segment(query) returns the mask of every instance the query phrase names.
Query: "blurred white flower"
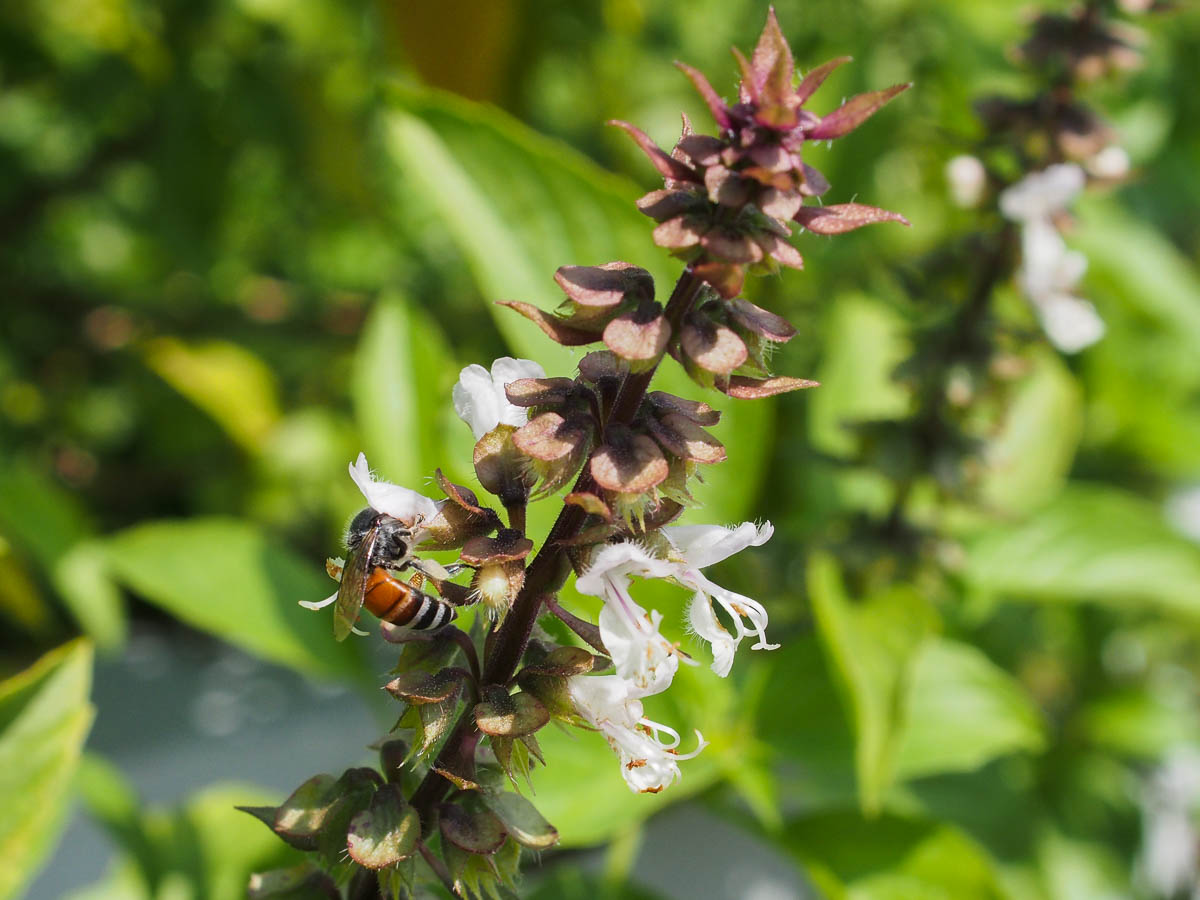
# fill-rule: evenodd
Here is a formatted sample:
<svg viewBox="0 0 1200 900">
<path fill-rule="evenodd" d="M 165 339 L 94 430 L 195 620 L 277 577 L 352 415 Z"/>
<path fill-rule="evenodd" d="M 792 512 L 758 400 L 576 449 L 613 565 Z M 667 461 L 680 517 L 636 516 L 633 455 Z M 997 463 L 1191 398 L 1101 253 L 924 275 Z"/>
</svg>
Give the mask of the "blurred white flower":
<svg viewBox="0 0 1200 900">
<path fill-rule="evenodd" d="M 606 545 L 597 553 L 587 571 L 577 578 L 576 587 L 582 593 L 600 597 L 605 601 L 598 623 L 604 644 L 613 660 L 617 675 L 628 683 L 634 696 L 643 697 L 662 692 L 668 687 L 678 669 L 680 655 L 675 645 L 666 640 L 658 630 L 663 616 L 657 611 L 647 612 L 632 599 L 629 592 L 631 576 L 666 578 L 673 574 L 673 566 L 666 561 L 653 558 L 641 545 L 633 542 Z"/>
<path fill-rule="evenodd" d="M 640 793 L 658 793 L 680 777 L 678 761 L 692 758 L 699 754 L 707 745 L 699 731 L 695 731 L 698 742 L 696 750 L 686 754 L 678 753 L 679 735 L 673 729 L 645 718 L 641 701 L 632 694 L 630 683 L 618 675 L 594 676 L 579 675 L 568 679 L 568 691 L 577 712 L 603 735 L 620 760 L 621 773 L 631 790 Z"/>
<path fill-rule="evenodd" d="M 752 635 L 757 638 L 751 649 L 777 649 L 780 645 L 767 642 L 765 631 L 768 620 L 765 608 L 756 601 L 726 589 L 708 579 L 699 570 L 721 561 L 750 546 L 762 546 L 773 534 L 773 526 L 768 521 L 759 527 L 748 521 L 732 529 L 719 526 L 668 526 L 661 530 L 673 547 L 676 565 L 671 577 L 695 592 L 689 611 L 689 622 L 697 634 L 711 644 L 714 658 L 712 670 L 723 677 L 729 673 L 736 649 L 743 638 Z M 731 633 L 717 618 L 713 605 L 715 599 L 732 619 L 736 634 Z"/>
<path fill-rule="evenodd" d="M 1031 303 L 1050 341 L 1063 352 L 1076 353 L 1099 340 L 1105 332 L 1105 326 L 1093 304 L 1073 294 L 1088 265 L 1083 254 L 1069 249 L 1051 218 L 1066 206 L 1083 187 L 1086 179 L 1083 170 L 1075 164 L 1059 164 L 1029 175 L 1003 192 L 999 199 L 1001 211 L 1006 217 L 1021 224 L 1022 262 L 1017 274 L 1018 284 Z"/>
<path fill-rule="evenodd" d="M 371 508 L 391 516 L 409 525 L 414 525 L 433 518 L 438 514 L 438 503 L 410 489 L 384 481 L 376 480 L 372 474 L 364 453 L 360 453 L 355 463 L 350 465 L 349 472 L 352 479 L 359 488 Z"/>
<path fill-rule="evenodd" d="M 505 393 L 505 385 L 526 378 L 545 378 L 545 372 L 538 363 L 528 360 L 503 357 L 493 361 L 490 375 L 481 365 L 473 364 L 463 369 L 452 393 L 456 413 L 471 429 L 477 441 L 501 424 L 521 427 L 528 421 L 527 410 L 509 402 Z"/>
<path fill-rule="evenodd" d="M 1104 148 L 1085 162 L 1085 166 L 1089 174 L 1097 178 L 1110 179 L 1117 179 L 1124 178 L 1128 174 L 1131 167 L 1131 162 L 1127 151 L 1120 146 L 1114 144 Z"/>
<path fill-rule="evenodd" d="M 1089 301 L 1070 295 L 1062 294 L 1047 297 L 1037 309 L 1044 331 L 1052 343 L 1063 352 L 1071 354 L 1079 352 L 1102 338 L 1106 329 L 1105 324 L 1094 307 Z"/>
<path fill-rule="evenodd" d="M 1171 524 L 1181 533 L 1193 540 L 1200 542 L 1200 484 L 1176 489 L 1168 497 L 1166 503 L 1166 515 Z"/>
<path fill-rule="evenodd" d="M 982 163 L 977 157 L 970 155 L 957 155 L 946 163 L 945 174 L 952 198 L 956 205 L 963 208 L 976 207 L 982 199 L 987 180 L 986 171 Z"/>
<path fill-rule="evenodd" d="M 1044 170 L 1031 173 L 1001 193 L 999 201 L 1002 214 L 1011 220 L 1024 223 L 1040 219 L 1049 219 L 1054 213 L 1064 210 L 1070 202 L 1084 187 L 1086 180 L 1083 170 L 1073 163 L 1051 165 Z"/>
<path fill-rule="evenodd" d="M 1200 805 L 1200 756 L 1193 752 L 1177 752 L 1152 774 L 1143 796 L 1143 844 L 1140 865 L 1142 877 L 1151 890 L 1163 898 L 1190 897 L 1200 900 L 1200 836 L 1196 824 L 1196 814 Z"/>
</svg>

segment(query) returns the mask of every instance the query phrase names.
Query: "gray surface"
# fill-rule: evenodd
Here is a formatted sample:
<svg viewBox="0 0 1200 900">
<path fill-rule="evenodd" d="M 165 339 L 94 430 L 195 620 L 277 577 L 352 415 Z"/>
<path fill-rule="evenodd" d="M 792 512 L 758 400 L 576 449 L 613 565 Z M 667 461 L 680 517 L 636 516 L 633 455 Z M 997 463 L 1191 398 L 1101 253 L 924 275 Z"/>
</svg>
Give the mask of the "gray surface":
<svg viewBox="0 0 1200 900">
<path fill-rule="evenodd" d="M 163 632 L 143 629 L 133 636 L 122 659 L 97 662 L 93 695 L 98 714 L 87 746 L 116 765 L 149 805 L 166 807 L 180 803 L 192 792 L 217 780 L 248 782 L 279 792 L 281 798 L 314 773 L 342 769 L 373 756 L 365 747 L 386 730 L 355 692 L 308 683 L 289 670 L 265 664 L 213 640 L 172 631 L 169 641 Z M 53 900 L 99 879 L 107 868 L 113 849 L 105 834 L 78 811 L 48 865 L 26 893 L 29 900 Z"/>
</svg>

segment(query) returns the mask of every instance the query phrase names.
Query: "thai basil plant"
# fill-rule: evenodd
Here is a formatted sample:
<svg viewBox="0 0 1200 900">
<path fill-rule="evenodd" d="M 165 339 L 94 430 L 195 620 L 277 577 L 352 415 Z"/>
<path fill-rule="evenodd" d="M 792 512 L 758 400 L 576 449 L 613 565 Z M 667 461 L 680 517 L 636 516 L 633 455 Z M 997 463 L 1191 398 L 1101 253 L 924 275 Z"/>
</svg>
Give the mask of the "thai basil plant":
<svg viewBox="0 0 1200 900">
<path fill-rule="evenodd" d="M 682 273 L 669 291 L 630 263 L 565 264 L 553 274 L 564 298 L 557 310 L 543 310 L 519 300 L 501 300 L 561 345 L 589 348 L 575 371 L 547 373 L 533 360 L 505 358 L 464 369 L 453 392 L 454 408 L 476 440 L 472 461 L 478 485 L 458 485 L 436 471 L 439 498 L 383 480 L 361 454 L 349 469 L 366 505 L 349 527 L 345 556 L 328 560 L 332 596 L 302 604 L 332 618 L 331 641 L 374 628 L 400 652 L 386 689 L 398 701 L 395 733 L 379 746 L 380 766 L 315 776 L 277 807 L 249 809 L 290 845 L 310 853 L 310 863 L 254 876 L 250 890 L 258 898 L 300 891 L 332 897 L 401 896 L 437 880 L 458 897 L 511 894 L 524 851 L 554 846 L 559 834 L 539 813 L 525 783 L 533 766 L 555 766 L 539 746 L 538 731 L 551 725 L 582 729 L 607 742 L 629 791 L 657 794 L 687 775 L 688 761 L 705 752 L 705 737 L 688 722 L 657 722 L 646 716 L 642 701 L 668 691 L 681 666 L 706 665 L 726 677 L 741 655 L 774 649 L 763 604 L 716 584 L 704 570 L 772 539 L 771 522 L 674 524 L 695 502 L 691 488 L 700 479 L 736 478 L 737 463 L 710 432 L 725 402 L 746 402 L 816 386 L 813 381 L 770 370 L 771 351 L 797 334 L 789 321 L 740 297 L 746 278 L 804 267 L 795 236 L 840 234 L 877 222 L 907 222 L 900 214 L 854 202 L 821 204 L 831 185 L 804 158 L 806 142 L 844 138 L 908 86 L 900 85 L 852 97 L 824 116 L 806 104 L 843 57 L 800 74 L 773 11 L 750 57 L 734 51 L 742 75 L 731 103 L 696 69 L 680 64 L 710 110 L 716 129 L 705 134 L 684 117 L 681 137 L 668 153 L 632 124 L 614 121 L 636 141 L 665 182 L 637 203 L 653 223 L 652 239 L 679 259 Z M 691 594 L 684 625 L 694 638 L 678 645 L 662 635 L 663 614 L 638 602 L 640 581 L 666 581 Z M 713 401 L 689 399 L 654 388 L 660 365 L 679 365 Z M 575 590 L 603 601 L 595 623 L 560 604 L 559 593 L 573 578 Z M 561 506 L 548 534 L 527 533 L 527 508 L 538 501 Z M 538 623 L 555 618 L 577 639 L 562 644 Z M 444 566 L 423 554 L 457 550 L 457 560 Z M 461 610 L 476 609 L 470 629 L 455 624 Z"/>
</svg>

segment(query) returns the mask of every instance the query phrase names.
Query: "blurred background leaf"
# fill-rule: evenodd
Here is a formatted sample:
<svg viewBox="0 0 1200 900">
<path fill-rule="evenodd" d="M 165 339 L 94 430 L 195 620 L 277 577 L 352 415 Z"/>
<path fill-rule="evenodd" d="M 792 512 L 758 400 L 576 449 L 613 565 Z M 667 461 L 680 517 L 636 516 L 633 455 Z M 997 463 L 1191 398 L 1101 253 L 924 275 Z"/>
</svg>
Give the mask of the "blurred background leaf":
<svg viewBox="0 0 1200 900">
<path fill-rule="evenodd" d="M 85 640 L 77 640 L 45 655 L 31 668 L 0 682 L 0 807 L 5 811 L 0 820 L 0 898 L 17 897 L 53 847 L 67 807 L 73 775 L 95 712 L 88 699 L 92 673 L 92 649 Z"/>
</svg>

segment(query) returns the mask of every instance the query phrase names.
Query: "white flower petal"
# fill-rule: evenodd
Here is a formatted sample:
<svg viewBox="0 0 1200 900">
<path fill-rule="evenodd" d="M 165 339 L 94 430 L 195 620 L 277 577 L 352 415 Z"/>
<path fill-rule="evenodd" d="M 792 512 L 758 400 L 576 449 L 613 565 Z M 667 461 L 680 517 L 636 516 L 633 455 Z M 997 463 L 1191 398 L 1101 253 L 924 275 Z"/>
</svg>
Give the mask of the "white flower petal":
<svg viewBox="0 0 1200 900">
<path fill-rule="evenodd" d="M 576 676 L 569 679 L 568 690 L 576 710 L 586 721 L 601 732 L 620 761 L 622 776 L 632 791 L 639 792 L 660 792 L 680 777 L 678 760 L 693 758 L 707 745 L 700 734 L 696 731 L 699 747 L 689 754 L 676 753 L 679 737 L 675 730 L 643 717 L 641 701 L 630 696 L 628 684 L 617 675 L 604 676 Z M 661 738 L 662 733 L 669 736 L 665 743 Z"/>
<path fill-rule="evenodd" d="M 670 562 L 652 557 L 642 545 L 632 541 L 625 541 L 604 546 L 594 556 L 587 570 L 576 579 L 576 587 L 580 592 L 603 598 L 607 589 L 606 576 L 614 574 L 659 578 L 667 577 L 673 573 L 675 567 Z"/>
<path fill-rule="evenodd" d="M 617 675 L 629 683 L 636 696 L 642 697 L 660 693 L 668 688 L 679 667 L 679 657 L 675 647 L 662 636 L 659 629 L 663 617 L 657 610 L 649 614 L 630 599 L 623 589 L 614 585 L 614 592 L 600 612 L 598 623 L 604 644 L 612 659 Z"/>
<path fill-rule="evenodd" d="M 1077 353 L 1101 339 L 1106 331 L 1105 323 L 1090 301 L 1066 294 L 1060 294 L 1046 299 L 1037 306 L 1037 311 L 1048 338 L 1063 353 Z"/>
<path fill-rule="evenodd" d="M 661 530 L 674 547 L 681 552 L 690 566 L 699 569 L 718 563 L 750 546 L 760 546 L 768 541 L 773 534 L 773 527 L 769 521 L 760 526 L 748 521 L 732 529 L 713 525 L 681 526 L 667 526 Z"/>
<path fill-rule="evenodd" d="M 459 379 L 452 391 L 453 404 L 457 415 L 471 428 L 476 441 L 495 428 L 500 418 L 500 410 L 490 374 L 481 365 L 473 364 L 461 370 Z"/>
<path fill-rule="evenodd" d="M 437 515 L 438 507 L 434 501 L 410 489 L 383 481 L 377 481 L 373 478 L 364 453 L 360 453 L 355 463 L 350 465 L 349 472 L 352 479 L 359 488 L 370 507 L 393 517 L 410 525 L 433 518 Z"/>
<path fill-rule="evenodd" d="M 1108 145 L 1084 163 L 1089 173 L 1098 178 L 1115 179 L 1123 178 L 1130 172 L 1131 160 L 1126 150 L 1118 145 Z"/>
<path fill-rule="evenodd" d="M 716 617 L 710 598 L 702 592 L 697 592 L 694 596 L 688 611 L 690 625 L 697 635 L 710 643 L 713 655 L 712 670 L 721 677 L 726 677 L 729 673 L 740 638 L 736 640 Z"/>
<path fill-rule="evenodd" d="M 952 197 L 956 205 L 963 208 L 970 208 L 978 205 L 983 195 L 987 180 L 986 171 L 981 161 L 976 157 L 969 155 L 957 155 L 947 162 L 945 173 Z"/>
<path fill-rule="evenodd" d="M 1080 166 L 1070 163 L 1051 165 L 1044 170 L 1028 174 L 1024 178 L 1001 193 L 999 203 L 1002 214 L 1013 221 L 1026 222 L 1036 219 L 1045 218 L 1062 209 L 1084 188 L 1086 177 Z"/>
<path fill-rule="evenodd" d="M 498 424 L 507 424 L 516 427 L 523 426 L 528 420 L 528 411 L 509 402 L 505 390 L 507 385 L 518 380 L 530 378 L 545 378 L 545 371 L 539 364 L 531 360 L 503 357 L 494 361 L 491 370 L 491 376 L 498 403 Z"/>
<path fill-rule="evenodd" d="M 494 361 L 490 373 L 480 365 L 471 365 L 463 369 L 452 393 L 456 413 L 471 429 L 477 441 L 502 424 L 519 427 L 527 423 L 528 417 L 527 410 L 510 403 L 505 392 L 506 385 L 520 379 L 545 377 L 545 372 L 539 364 L 530 360 L 503 357 Z"/>
</svg>

